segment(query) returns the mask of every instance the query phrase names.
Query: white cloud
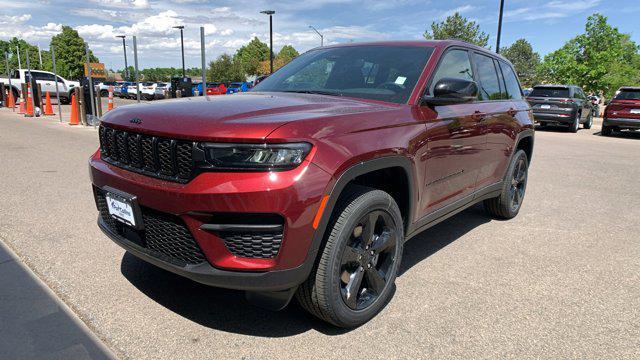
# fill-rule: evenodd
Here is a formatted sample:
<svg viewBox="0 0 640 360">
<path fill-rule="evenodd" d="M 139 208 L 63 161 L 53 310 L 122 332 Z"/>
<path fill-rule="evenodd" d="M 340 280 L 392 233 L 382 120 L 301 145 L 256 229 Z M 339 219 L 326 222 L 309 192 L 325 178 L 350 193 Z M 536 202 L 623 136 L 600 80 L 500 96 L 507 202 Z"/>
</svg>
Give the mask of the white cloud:
<svg viewBox="0 0 640 360">
<path fill-rule="evenodd" d="M 99 4 L 103 6 L 109 7 L 122 8 L 129 8 L 131 7 L 139 9 L 144 9 L 149 8 L 149 4 L 148 0 L 91 0 L 91 2 Z"/>
<path fill-rule="evenodd" d="M 216 33 L 217 32 L 217 28 L 215 25 L 211 24 L 205 24 L 204 27 L 204 34 L 207 35 L 211 35 Z"/>
<path fill-rule="evenodd" d="M 228 36 L 234 33 L 234 30 L 229 28 L 229 29 L 222 30 L 219 35 Z"/>
</svg>

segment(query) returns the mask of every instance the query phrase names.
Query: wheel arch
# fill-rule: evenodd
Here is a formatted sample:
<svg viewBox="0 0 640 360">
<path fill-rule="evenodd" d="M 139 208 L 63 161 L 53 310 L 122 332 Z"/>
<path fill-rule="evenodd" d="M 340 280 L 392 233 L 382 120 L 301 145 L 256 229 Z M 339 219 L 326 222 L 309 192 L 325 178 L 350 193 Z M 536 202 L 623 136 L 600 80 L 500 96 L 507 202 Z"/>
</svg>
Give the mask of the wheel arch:
<svg viewBox="0 0 640 360">
<path fill-rule="evenodd" d="M 397 175 L 401 174 L 405 176 L 398 182 L 402 185 L 387 181 L 389 184 L 386 188 L 382 186 L 382 190 L 392 189 L 391 194 L 398 204 L 405 222 L 404 226 L 405 232 L 409 229 L 413 216 L 415 173 L 412 162 L 408 157 L 397 155 L 399 156 L 387 156 L 357 163 L 339 174 L 336 181 L 330 191 L 317 228 L 314 234 L 311 247 L 307 256 L 307 261 L 311 260 L 316 261 L 317 254 L 323 243 L 329 223 L 338 201 L 350 184 L 369 186 L 380 183 L 381 176 L 390 173 Z M 397 187 L 405 185 L 404 189 Z"/>
</svg>

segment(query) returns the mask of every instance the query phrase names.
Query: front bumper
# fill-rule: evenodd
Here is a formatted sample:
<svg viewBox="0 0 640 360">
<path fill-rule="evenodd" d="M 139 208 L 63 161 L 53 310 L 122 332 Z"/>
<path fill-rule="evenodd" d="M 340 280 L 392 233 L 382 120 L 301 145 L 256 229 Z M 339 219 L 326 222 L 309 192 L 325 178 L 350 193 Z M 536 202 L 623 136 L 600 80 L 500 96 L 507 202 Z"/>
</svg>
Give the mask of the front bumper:
<svg viewBox="0 0 640 360">
<path fill-rule="evenodd" d="M 277 272 L 299 268 L 309 260 L 309 252 L 314 236 L 313 219 L 319 207 L 321 199 L 332 177 L 306 159 L 297 169 L 282 172 L 202 173 L 188 183 L 182 184 L 149 177 L 122 169 L 102 161 L 97 151 L 90 161 L 90 171 L 93 184 L 98 188 L 110 187 L 134 195 L 141 206 L 181 218 L 204 254 L 209 265 L 217 271 L 244 272 Z M 275 258 L 246 258 L 233 255 L 219 236 L 212 232 L 201 229 L 202 225 L 208 222 L 212 214 L 242 214 L 278 214 L 284 218 L 284 228 L 280 248 Z M 241 288 L 235 285 L 213 284 L 219 280 L 202 280 L 198 270 L 194 280 L 219 286 Z M 171 267 L 167 270 L 182 274 L 191 270 L 180 267 L 176 270 Z M 129 250 L 121 241 L 115 241 Z M 140 258 L 148 260 L 148 254 Z M 248 275 L 253 278 L 258 275 Z M 135 254 L 135 247 L 131 252 Z"/>
<path fill-rule="evenodd" d="M 640 129 L 640 119 L 620 118 L 603 118 L 603 126 L 609 126 L 628 129 Z"/>
<path fill-rule="evenodd" d="M 297 267 L 291 269 L 260 272 L 252 272 L 230 271 L 215 268 L 208 263 L 202 263 L 198 265 L 187 265 L 183 267 L 167 262 L 149 254 L 146 249 L 110 231 L 100 216 L 97 223 L 101 230 L 117 244 L 138 258 L 171 272 L 203 284 L 224 288 L 251 291 L 278 291 L 292 288 L 302 283 L 310 272 L 313 262 L 306 262 Z"/>
</svg>

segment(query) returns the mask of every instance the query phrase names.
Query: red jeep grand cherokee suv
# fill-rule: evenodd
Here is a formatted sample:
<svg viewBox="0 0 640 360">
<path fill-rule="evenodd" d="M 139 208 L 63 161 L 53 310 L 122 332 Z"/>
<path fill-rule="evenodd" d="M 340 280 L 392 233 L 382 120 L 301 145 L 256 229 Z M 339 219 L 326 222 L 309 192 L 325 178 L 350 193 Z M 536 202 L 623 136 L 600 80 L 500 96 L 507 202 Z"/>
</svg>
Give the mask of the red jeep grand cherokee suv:
<svg viewBox="0 0 640 360">
<path fill-rule="evenodd" d="M 352 44 L 322 47 L 303 54 L 256 86 L 251 92 L 221 97 L 195 97 L 119 108 L 105 115 L 99 130 L 100 148 L 89 161 L 99 215 L 99 227 L 115 242 L 138 257 L 167 270 L 208 285 L 245 290 L 249 301 L 271 309 L 282 309 L 295 294 L 302 306 L 318 317 L 338 326 L 355 327 L 371 319 L 391 298 L 402 256 L 404 240 L 482 200 L 491 215 L 510 219 L 518 213 L 523 200 L 533 145 L 532 115 L 511 65 L 503 58 L 484 49 L 458 41 L 419 41 Z"/>
<path fill-rule="evenodd" d="M 606 136 L 612 135 L 613 131 L 626 129 L 635 130 L 640 130 L 640 87 L 622 87 L 617 91 L 615 97 L 606 105 L 601 135 Z"/>
</svg>

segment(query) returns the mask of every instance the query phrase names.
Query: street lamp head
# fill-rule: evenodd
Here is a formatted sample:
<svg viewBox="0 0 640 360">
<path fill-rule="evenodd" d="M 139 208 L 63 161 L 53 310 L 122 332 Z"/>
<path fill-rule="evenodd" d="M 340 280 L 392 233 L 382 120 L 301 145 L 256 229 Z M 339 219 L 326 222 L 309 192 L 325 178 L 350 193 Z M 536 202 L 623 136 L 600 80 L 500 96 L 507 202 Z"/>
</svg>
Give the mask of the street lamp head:
<svg viewBox="0 0 640 360">
<path fill-rule="evenodd" d="M 125 39 L 126 36 L 124 35 L 118 35 L 114 37 Z"/>
<path fill-rule="evenodd" d="M 275 14 L 275 11 L 273 10 L 266 10 L 259 12 L 266 15 L 271 15 Z"/>
<path fill-rule="evenodd" d="M 182 26 L 173 26 L 173 28 L 182 30 L 183 28 L 184 30 L 184 26 L 180 25 Z"/>
</svg>

